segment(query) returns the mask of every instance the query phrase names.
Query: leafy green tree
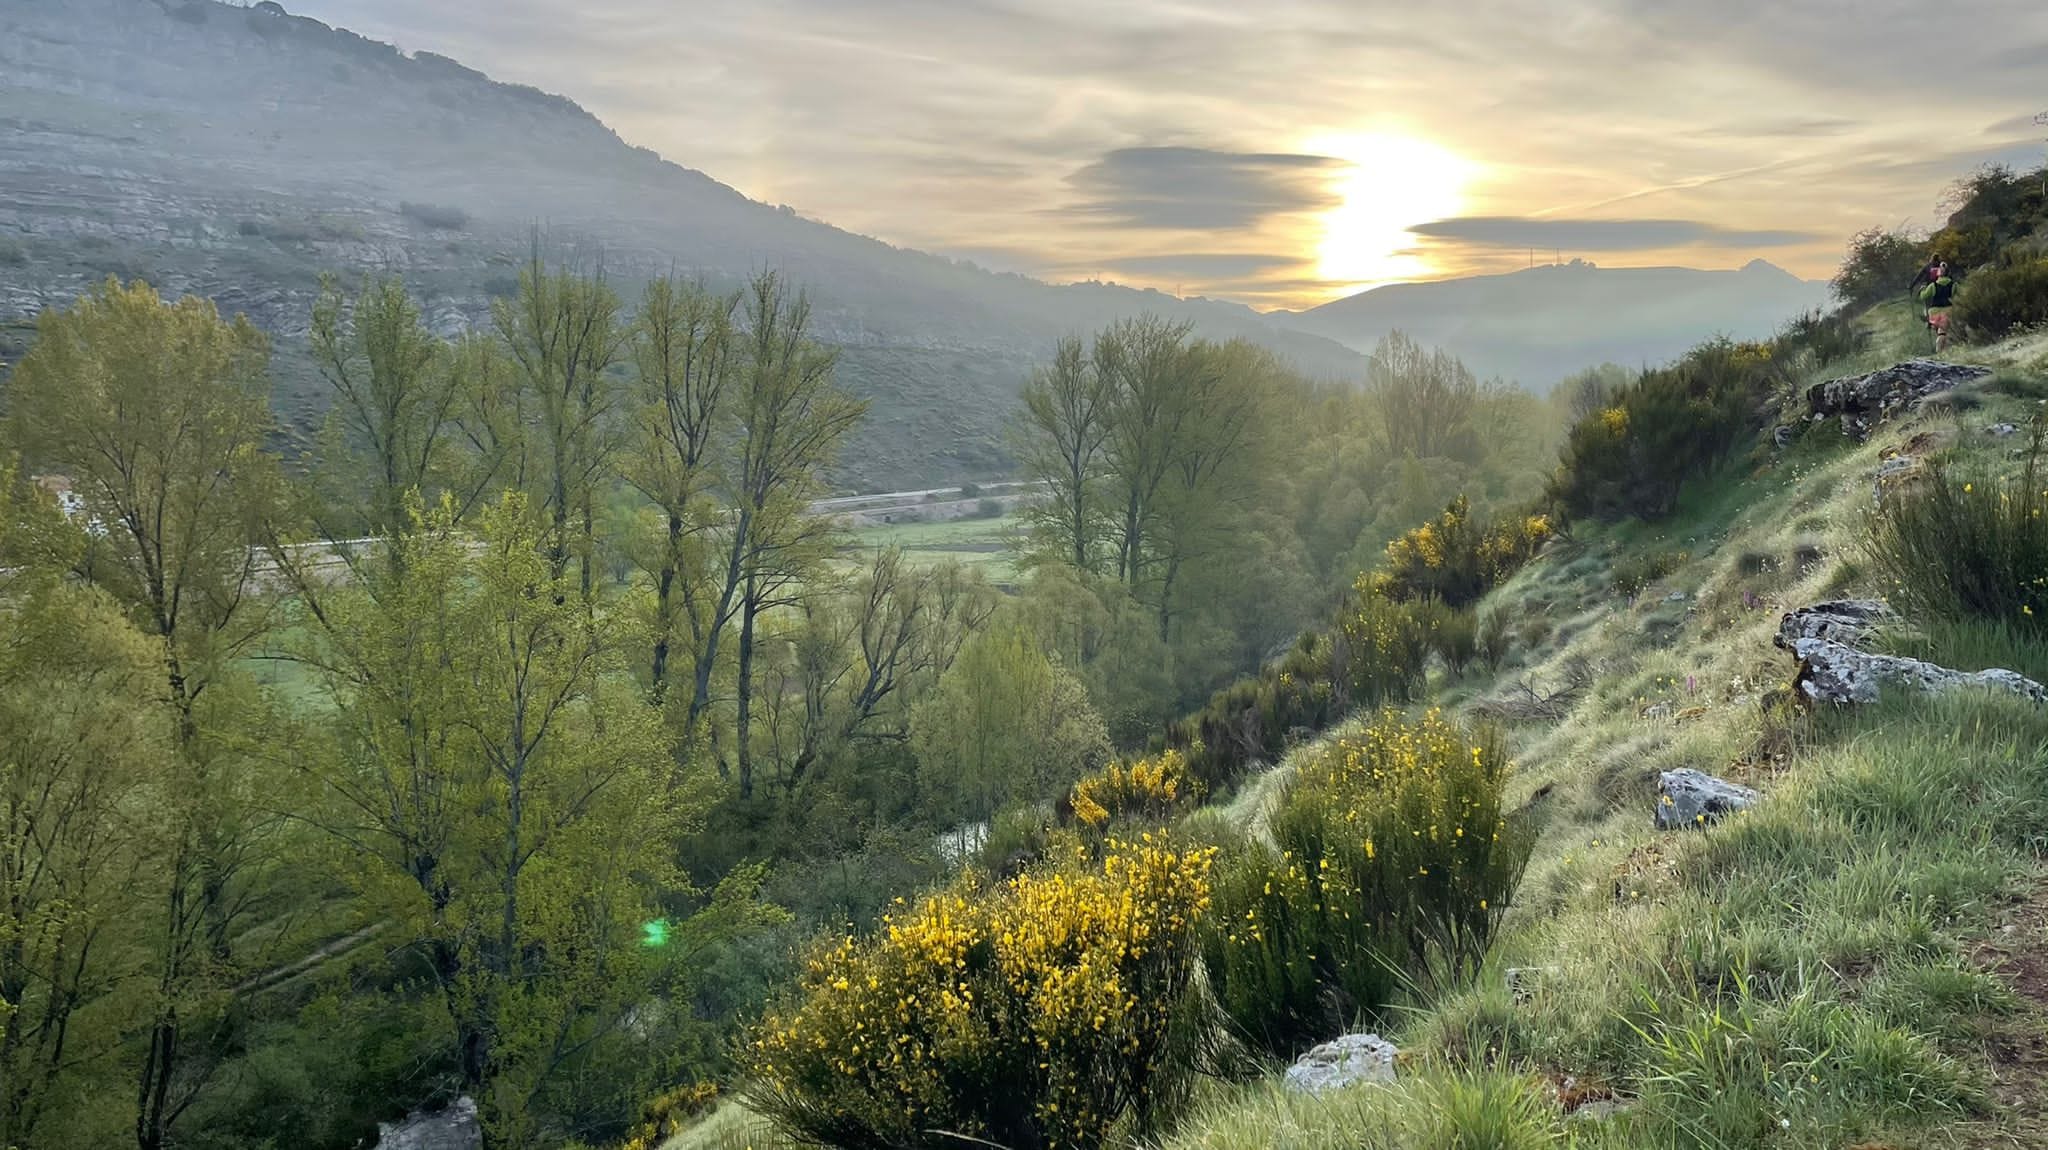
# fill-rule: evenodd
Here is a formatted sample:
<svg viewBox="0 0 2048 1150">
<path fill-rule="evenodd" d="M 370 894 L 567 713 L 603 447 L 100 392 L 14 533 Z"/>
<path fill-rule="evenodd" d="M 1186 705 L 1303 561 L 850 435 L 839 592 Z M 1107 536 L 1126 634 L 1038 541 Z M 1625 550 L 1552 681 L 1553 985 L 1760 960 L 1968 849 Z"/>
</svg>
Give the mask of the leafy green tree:
<svg viewBox="0 0 2048 1150">
<path fill-rule="evenodd" d="M 106 590 L 157 645 L 178 750 L 167 815 L 173 821 L 153 1018 L 141 1068 L 136 1134 L 141 1150 L 157 1150 L 206 1081 L 208 1020 L 219 1020 L 235 980 L 237 923 L 257 909 L 251 883 L 281 825 L 252 801 L 264 786 L 250 758 L 237 752 L 236 722 L 263 720 L 234 690 L 236 660 L 263 636 L 272 621 L 257 569 L 259 526 L 269 518 L 277 490 L 274 462 L 261 448 L 271 428 L 266 340 L 244 318 L 224 323 L 208 301 L 190 296 L 168 305 L 147 285 L 109 281 L 69 309 L 44 313 L 36 341 L 10 386 L 14 437 L 32 464 L 69 476 L 84 518 L 98 528 L 78 567 L 91 583 Z"/>
<path fill-rule="evenodd" d="M 672 649 L 685 623 L 681 617 L 697 582 L 712 576 L 705 568 L 704 537 L 722 513 L 713 501 L 714 467 L 731 418 L 727 408 L 738 363 L 739 339 L 733 320 L 740 301 L 737 295 L 716 295 L 701 285 L 684 284 L 671 277 L 650 283 L 635 323 L 632 356 L 635 369 L 633 408 L 623 474 L 654 506 L 661 518 L 661 531 L 648 565 L 655 583 L 654 634 L 650 681 L 657 701 L 667 693 Z M 688 622 L 701 642 L 708 625 L 724 626 L 724 619 L 699 620 L 693 612 Z"/>
<path fill-rule="evenodd" d="M 309 343 L 334 396 L 314 470 L 331 488 L 316 515 L 326 539 L 347 538 L 358 524 L 362 533 L 387 539 L 407 528 L 406 495 L 416 490 L 434 498 L 443 483 L 452 483 L 460 508 L 472 506 L 490 477 L 486 467 L 461 477 L 451 474 L 462 401 L 461 381 L 447 348 L 423 326 L 419 307 L 396 276 L 366 281 L 354 297 L 346 297 L 335 280 L 327 279 L 314 306 Z"/>
<path fill-rule="evenodd" d="M 996 609 L 997 593 L 976 575 L 953 563 L 921 568 L 906 561 L 900 549 L 876 550 L 866 569 L 842 587 L 813 585 L 800 600 L 793 624 L 776 639 L 764 673 L 767 744 L 785 792 L 793 796 L 824 762 L 855 756 L 864 745 L 899 744 L 909 738 L 910 704 L 928 693 L 953 662 L 967 636 L 979 629 Z"/>
<path fill-rule="evenodd" d="M 1380 341 L 1368 364 L 1368 388 L 1380 413 L 1380 447 L 1390 459 L 1470 458 L 1478 448 L 1471 422 L 1478 395 L 1477 380 L 1453 357 L 1439 349 L 1426 349 L 1401 332 L 1393 332 Z"/>
<path fill-rule="evenodd" d="M 1097 377 L 1111 397 L 1111 430 L 1104 449 L 1109 471 L 1118 577 L 1136 589 L 1147 576 L 1147 534 L 1158 516 L 1157 500 L 1176 466 L 1176 441 L 1196 416 L 1195 401 L 1215 384 L 1215 366 L 1187 340 L 1192 324 L 1148 316 L 1119 322 L 1098 335 L 1092 350 Z"/>
<path fill-rule="evenodd" d="M 808 506 L 821 490 L 821 472 L 846 434 L 864 417 L 867 405 L 834 386 L 835 353 L 809 338 L 809 303 L 801 291 L 792 296 L 781 279 L 770 271 L 755 278 L 746 300 L 747 333 L 737 413 L 741 430 L 727 465 L 731 510 L 726 516 L 729 539 L 723 583 L 711 620 L 726 619 L 737 594 L 735 755 L 740 796 L 752 797 L 754 782 L 751 730 L 757 626 L 765 613 L 794 605 L 808 575 L 815 573 L 836 548 L 837 528 L 831 520 L 810 515 Z M 699 697 L 706 696 L 717 636 L 714 631 L 699 660 Z"/>
<path fill-rule="evenodd" d="M 591 276 L 545 266 L 537 245 L 516 298 L 494 301 L 494 318 L 499 338 L 515 370 L 522 411 L 531 439 L 529 480 L 537 491 L 537 509 L 547 526 L 547 544 L 555 573 L 565 572 L 572 560 L 578 563 L 582 596 L 588 600 L 595 589 L 595 509 L 598 487 L 606 480 L 615 447 L 613 418 L 622 396 L 608 372 L 621 356 L 626 336 L 618 297 L 600 274 Z"/>
<path fill-rule="evenodd" d="M 1047 655 L 1026 627 L 1013 618 L 1003 619 L 970 639 L 935 691 L 911 715 L 911 743 L 925 788 L 937 805 L 957 817 L 986 820 L 1008 802 L 1047 799 L 1108 759 L 1111 750 L 1105 727 L 1088 702 L 1085 689 L 1071 673 Z"/>
<path fill-rule="evenodd" d="M 481 513 L 476 543 L 458 529 L 452 499 L 414 513 L 414 526 L 394 543 L 403 550 L 407 578 L 330 595 L 303 658 L 320 669 L 336 704 L 330 753 L 307 762 L 328 801 L 323 824 L 354 848 L 352 880 L 377 914 L 391 917 L 427 956 L 453 1025 L 462 1087 L 480 1101 L 490 1146 L 555 1145 L 592 1091 L 618 1087 L 578 1075 L 605 1046 L 630 1040 L 621 1023 L 663 974 L 664 953 L 642 945 L 642 924 L 659 916 L 658 895 L 687 886 L 674 869 L 672 847 L 697 810 L 666 787 L 670 761 L 657 712 L 646 707 L 619 664 L 625 621 L 605 605 L 578 602 L 560 585 L 548 527 L 534 524 L 523 496 L 510 493 Z"/>
<path fill-rule="evenodd" d="M 0 850 L 0 1146 L 60 1145 L 71 1136 L 119 1138 L 119 1127 L 92 1129 L 88 1116 L 121 1117 L 121 1107 L 83 1105 L 92 1094 L 119 1096 L 124 1014 L 138 1005 L 149 983 L 149 924 L 163 908 L 158 852 L 164 844 L 151 812 L 163 802 L 171 737 L 168 710 L 160 706 L 161 662 L 154 647 L 102 593 L 59 581 L 56 567 L 38 565 L 0 573 Z M 52 538 L 67 536 L 52 510 L 18 498 L 14 470 L 0 466 L 0 557 L 18 551 L 50 553 Z"/>
</svg>

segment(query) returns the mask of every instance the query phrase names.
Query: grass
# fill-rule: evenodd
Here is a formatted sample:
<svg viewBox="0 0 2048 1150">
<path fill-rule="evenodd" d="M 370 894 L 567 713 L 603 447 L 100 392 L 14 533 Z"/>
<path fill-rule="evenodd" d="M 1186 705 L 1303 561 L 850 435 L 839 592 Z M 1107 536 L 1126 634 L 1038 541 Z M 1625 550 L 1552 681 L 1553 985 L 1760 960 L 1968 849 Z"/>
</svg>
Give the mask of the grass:
<svg viewBox="0 0 2048 1150">
<path fill-rule="evenodd" d="M 949 560 L 978 569 L 992 582 L 1002 585 L 1016 581 L 1018 573 L 1008 541 L 1020 524 L 1014 516 L 961 520 L 948 522 L 896 524 L 861 528 L 850 533 L 856 550 L 863 552 L 890 546 L 901 548 L 910 562 L 934 564 Z"/>
<path fill-rule="evenodd" d="M 1216 1092 L 1184 1120 L 1167 1150 L 1268 1147 L 1852 1147 L 2048 1146 L 2048 963 L 2029 958 L 2048 938 L 2048 710 L 1989 694 L 1893 700 L 1858 714 L 1805 716 L 1765 705 L 1791 678 L 1792 662 L 1770 644 L 1780 612 L 1820 598 L 1878 590 L 1859 562 L 1879 454 L 1931 429 L 1954 441 L 1959 464 L 1994 474 L 2020 466 L 1981 425 L 2023 421 L 2048 385 L 2048 348 L 2018 341 L 1969 354 L 2002 370 L 1995 386 L 1854 445 L 1831 424 L 1806 430 L 1783 452 L 1763 444 L 1687 494 L 1665 521 L 1585 529 L 1495 592 L 1485 607 L 1544 624 L 1498 678 L 1471 677 L 1437 701 L 1465 709 L 1525 678 L 1541 687 L 1590 666 L 1593 680 L 1561 720 L 1511 721 L 1506 732 L 1521 768 L 1512 795 L 1537 804 L 1546 825 L 1503 937 L 1479 977 L 1430 1001 L 1412 1000 L 1392 1036 L 1407 1051 L 1401 1087 L 1301 1100 L 1268 1083 Z M 2048 643 L 1994 624 L 1918 619 L 1875 640 L 1876 646 L 1970 669 L 1996 665 L 2048 675 Z M 1657 771 L 1692 765 L 1764 790 L 1763 805 L 1703 834 L 1659 835 L 1649 827 Z M 1870 350 L 1826 375 L 1851 374 L 1925 352 L 1903 304 L 1868 316 Z M 1258 825 L 1286 763 L 1204 817 Z M 1611 585 L 1615 565 L 1683 553 L 1634 603 Z M 1508 966 L 1558 967 L 1522 1002 L 1509 995 L 1501 973 Z M 1620 1109 L 1597 1117 L 1568 1103 L 1612 1096 Z"/>
</svg>

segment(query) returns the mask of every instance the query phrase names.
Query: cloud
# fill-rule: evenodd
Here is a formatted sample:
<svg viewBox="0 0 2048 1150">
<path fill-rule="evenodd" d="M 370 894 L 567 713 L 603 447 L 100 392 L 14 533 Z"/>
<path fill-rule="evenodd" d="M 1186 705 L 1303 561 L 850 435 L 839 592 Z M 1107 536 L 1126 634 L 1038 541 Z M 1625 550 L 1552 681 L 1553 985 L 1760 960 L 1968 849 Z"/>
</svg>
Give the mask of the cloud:
<svg viewBox="0 0 2048 1150">
<path fill-rule="evenodd" d="M 1470 246 L 1504 249 L 1566 249 L 1582 252 L 1658 251 L 1693 246 L 1740 248 L 1793 246 L 1817 241 L 1824 237 L 1800 231 L 1731 229 L 1697 221 L 1670 219 L 1631 219 L 1597 220 L 1486 216 L 1439 220 L 1414 226 L 1408 230 L 1423 238 Z"/>
<path fill-rule="evenodd" d="M 1859 121 L 1837 117 L 1799 118 L 1732 123 L 1695 130 L 1690 135 L 1697 138 L 1743 140 L 1778 138 L 1810 139 L 1845 135 L 1863 126 Z"/>
<path fill-rule="evenodd" d="M 1334 206 L 1338 198 L 1328 186 L 1330 173 L 1345 168 L 1344 160 L 1305 154 L 1232 152 L 1190 147 L 1130 147 L 1113 150 L 1073 173 L 1066 182 L 1084 198 L 1066 207 L 1063 212 L 1115 226 L 1146 229 L 1223 230 L 1250 228 L 1275 215 L 1316 211 Z"/>
</svg>

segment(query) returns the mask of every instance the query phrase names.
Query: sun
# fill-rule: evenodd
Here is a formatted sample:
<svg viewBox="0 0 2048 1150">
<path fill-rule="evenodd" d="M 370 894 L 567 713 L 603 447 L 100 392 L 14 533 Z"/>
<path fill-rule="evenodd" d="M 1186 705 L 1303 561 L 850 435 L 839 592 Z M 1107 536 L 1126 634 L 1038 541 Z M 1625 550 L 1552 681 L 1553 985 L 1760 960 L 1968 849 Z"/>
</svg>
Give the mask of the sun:
<svg viewBox="0 0 2048 1150">
<path fill-rule="evenodd" d="M 1480 166 L 1431 141 L 1407 135 L 1372 133 L 1323 137 L 1306 142 L 1305 150 L 1348 162 L 1333 186 L 1339 203 L 1319 217 L 1320 231 L 1316 252 L 1318 277 L 1342 289 L 1422 277 L 1432 273 L 1427 261 L 1413 251 L 1418 240 L 1407 230 L 1415 225 L 1461 214 L 1466 188 Z"/>
</svg>

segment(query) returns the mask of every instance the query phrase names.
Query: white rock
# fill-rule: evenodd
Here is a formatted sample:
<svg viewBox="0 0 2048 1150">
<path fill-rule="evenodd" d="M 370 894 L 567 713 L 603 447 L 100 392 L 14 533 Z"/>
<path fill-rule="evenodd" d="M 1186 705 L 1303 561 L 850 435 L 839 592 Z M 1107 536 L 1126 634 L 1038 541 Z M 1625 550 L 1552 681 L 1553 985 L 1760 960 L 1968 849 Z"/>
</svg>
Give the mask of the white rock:
<svg viewBox="0 0 2048 1150">
<path fill-rule="evenodd" d="M 1300 1058 L 1286 1072 L 1284 1082 L 1286 1088 L 1297 1093 L 1318 1094 L 1363 1083 L 1389 1083 L 1395 1080 L 1396 1047 L 1376 1034 L 1356 1033 L 1319 1045 Z"/>
<path fill-rule="evenodd" d="M 1978 687 L 2009 691 L 2039 703 L 2048 703 L 2048 687 L 2007 669 L 1965 672 L 1910 658 L 1864 653 L 1828 639 L 1803 637 L 1790 645 L 1800 664 L 1795 688 L 1810 702 L 1839 704 L 1876 703 L 1884 686 L 1937 695 L 1959 687 Z"/>
</svg>

